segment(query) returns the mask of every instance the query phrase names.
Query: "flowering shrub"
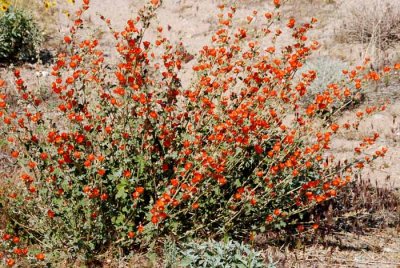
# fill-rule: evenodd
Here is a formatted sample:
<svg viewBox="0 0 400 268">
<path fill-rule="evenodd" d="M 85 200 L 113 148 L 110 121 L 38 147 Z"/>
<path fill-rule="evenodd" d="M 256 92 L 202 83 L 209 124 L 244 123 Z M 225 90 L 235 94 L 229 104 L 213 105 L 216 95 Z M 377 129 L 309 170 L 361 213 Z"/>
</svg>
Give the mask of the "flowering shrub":
<svg viewBox="0 0 400 268">
<path fill-rule="evenodd" d="M 379 135 L 364 138 L 355 150 L 355 157 L 342 164 L 338 163 L 328 154 L 331 140 L 338 133 L 356 127 L 363 117 L 385 108 L 374 106 L 358 111 L 356 120 L 343 125 L 317 119 L 318 111 L 328 109 L 336 99 L 350 98 L 353 93 L 347 88 L 331 84 L 306 107 L 298 104 L 318 74 L 311 70 L 295 77 L 296 72 L 319 46 L 317 42 L 308 40 L 306 35 L 317 20 L 301 24 L 290 18 L 284 30 L 278 27 L 280 1 L 274 0 L 276 10 L 262 14 L 255 11 L 247 19 L 248 27 L 235 28 L 233 19 L 236 9 L 220 6 L 219 28 L 212 37 L 212 42 L 201 50 L 193 70 L 195 75 L 189 87 L 183 87 L 179 76 L 186 55 L 164 37 L 162 27 L 158 27 L 158 37 L 152 42 L 145 40 L 144 35 L 160 3 L 153 0 L 120 32 L 114 31 L 107 19 L 103 18 L 117 40 L 118 63 L 108 65 L 96 39 L 79 40 L 78 30 L 83 27 L 82 15 L 89 7 L 89 0 L 83 0 L 83 7 L 78 11 L 69 35 L 64 38 L 68 51 L 59 55 L 52 70 L 53 80 L 49 86 L 55 98 L 43 100 L 27 87 L 19 70 L 15 68 L 15 87 L 18 94 L 17 104 L 10 105 L 10 86 L 0 79 L 1 94 L 0 99 L 1 134 L 6 140 L 9 153 L 14 159 L 11 165 L 20 167 L 15 174 L 10 174 L 10 187 L 2 187 L 1 202 L 9 222 L 3 233 L 3 254 L 5 262 L 11 266 L 18 259 L 44 263 L 56 258 L 83 256 L 89 260 L 111 248 L 126 250 L 147 246 L 158 236 L 168 233 L 181 239 L 188 236 L 253 235 L 257 232 L 295 225 L 300 233 L 305 228 L 317 228 L 318 222 L 311 226 L 296 225 L 298 216 L 318 204 L 336 196 L 338 191 L 350 181 L 353 174 L 374 159 L 385 154 L 385 148 L 376 151 L 373 155 L 364 157 L 363 152 L 373 144 Z M 400 65 L 385 68 L 382 72 L 370 72 L 364 65 L 343 72 L 356 89 L 361 91 L 365 84 L 400 69 Z M 279 36 L 286 30 L 293 36 L 291 43 L 279 44 Z M 265 28 L 253 29 L 251 23 L 257 16 L 265 21 Z M 261 35 L 272 42 L 268 47 L 261 47 Z"/>
<path fill-rule="evenodd" d="M 324 109 L 320 109 L 317 114 L 317 115 L 325 120 L 339 114 L 345 110 L 353 109 L 364 101 L 366 93 L 371 89 L 364 85 L 363 90 L 357 89 L 355 83 L 347 78 L 346 74 L 341 71 L 350 68 L 349 65 L 337 60 L 321 56 L 305 63 L 303 67 L 298 71 L 297 75 L 300 76 L 309 71 L 314 71 L 317 75 L 315 79 L 308 85 L 306 94 L 302 96 L 301 103 L 306 107 L 314 102 L 317 95 L 323 95 L 326 89 L 330 87 L 342 88 L 346 88 L 347 92 L 345 98 L 337 98 L 333 99 L 329 106 Z"/>
</svg>

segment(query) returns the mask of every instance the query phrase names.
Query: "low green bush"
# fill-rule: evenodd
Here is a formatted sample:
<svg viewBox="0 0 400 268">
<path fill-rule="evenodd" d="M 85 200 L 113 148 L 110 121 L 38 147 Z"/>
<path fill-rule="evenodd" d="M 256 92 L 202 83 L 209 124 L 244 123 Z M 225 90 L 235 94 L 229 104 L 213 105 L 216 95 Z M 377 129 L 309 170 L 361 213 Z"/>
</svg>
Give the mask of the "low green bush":
<svg viewBox="0 0 400 268">
<path fill-rule="evenodd" d="M 249 247 L 248 245 L 234 241 L 219 242 L 212 240 L 199 243 L 195 242 L 185 243 L 178 247 L 175 243 L 171 242 L 164 244 L 164 253 L 167 258 L 166 259 L 165 267 L 213 267 L 217 268 L 228 267 L 250 267 L 254 268 L 261 267 L 274 267 L 273 263 L 269 265 L 265 264 L 261 253 Z"/>
<path fill-rule="evenodd" d="M 33 61 L 37 59 L 38 50 L 40 46 L 42 39 L 41 33 L 39 27 L 27 11 L 11 8 L 5 12 L 0 14 L 0 62 L 29 61 Z"/>
</svg>

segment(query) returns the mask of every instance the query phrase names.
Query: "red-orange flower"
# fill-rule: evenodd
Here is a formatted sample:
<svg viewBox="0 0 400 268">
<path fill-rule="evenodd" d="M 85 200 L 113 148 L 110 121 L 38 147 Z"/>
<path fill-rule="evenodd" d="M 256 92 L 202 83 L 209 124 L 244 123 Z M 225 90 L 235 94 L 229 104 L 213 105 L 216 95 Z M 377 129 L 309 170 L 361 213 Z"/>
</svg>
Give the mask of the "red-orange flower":
<svg viewBox="0 0 400 268">
<path fill-rule="evenodd" d="M 7 266 L 11 267 L 15 265 L 15 260 L 11 258 L 10 258 L 6 260 Z"/>
<path fill-rule="evenodd" d="M 43 261 L 45 259 L 45 255 L 43 253 L 40 253 L 36 254 L 36 259 L 39 261 Z"/>
<path fill-rule="evenodd" d="M 69 36 L 65 36 L 64 39 L 65 43 L 70 44 L 72 41 L 71 37 Z"/>
<path fill-rule="evenodd" d="M 135 233 L 133 231 L 129 231 L 128 234 L 128 238 L 132 239 L 133 238 L 135 237 Z"/>
</svg>

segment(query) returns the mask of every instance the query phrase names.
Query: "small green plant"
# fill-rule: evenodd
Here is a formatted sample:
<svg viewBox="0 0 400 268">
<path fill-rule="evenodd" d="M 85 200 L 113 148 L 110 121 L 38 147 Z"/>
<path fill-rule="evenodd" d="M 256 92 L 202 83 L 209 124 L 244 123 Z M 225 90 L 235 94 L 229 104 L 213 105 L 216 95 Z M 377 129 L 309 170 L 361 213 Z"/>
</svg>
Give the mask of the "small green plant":
<svg viewBox="0 0 400 268">
<path fill-rule="evenodd" d="M 42 40 L 41 33 L 37 24 L 35 23 L 30 14 L 23 10 L 11 8 L 4 13 L 0 14 L 0 62 L 25 61 L 33 61 L 37 58 L 38 50 Z"/>
<path fill-rule="evenodd" d="M 163 248 L 163 252 L 164 266 L 167 267 L 174 267 L 174 265 L 177 265 L 180 257 L 179 253 L 179 249 L 177 243 L 174 241 L 170 239 L 167 239 L 164 243 Z"/>
<path fill-rule="evenodd" d="M 219 242 L 210 239 L 210 241 L 198 243 L 194 242 L 186 243 L 181 245 L 180 250 L 175 244 L 170 242 L 164 246 L 165 256 L 174 257 L 166 259 L 165 267 L 169 267 L 245 267 L 250 267 L 254 268 L 259 267 L 274 267 L 272 266 L 266 266 L 260 252 L 250 248 L 248 245 L 234 241 Z"/>
</svg>

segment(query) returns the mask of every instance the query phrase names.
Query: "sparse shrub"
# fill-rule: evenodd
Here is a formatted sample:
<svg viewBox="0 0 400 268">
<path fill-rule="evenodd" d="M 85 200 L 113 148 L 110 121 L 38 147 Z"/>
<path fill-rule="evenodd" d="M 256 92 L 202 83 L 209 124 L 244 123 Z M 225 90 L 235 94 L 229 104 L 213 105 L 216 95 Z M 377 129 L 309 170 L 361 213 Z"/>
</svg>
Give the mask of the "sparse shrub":
<svg viewBox="0 0 400 268">
<path fill-rule="evenodd" d="M 378 187 L 365 179 L 360 178 L 355 180 L 343 191 L 338 196 L 338 198 L 332 200 L 316 208 L 314 214 L 320 218 L 324 226 L 323 231 L 327 233 L 334 231 L 344 231 L 362 233 L 370 229 L 380 229 L 384 227 L 396 227 L 400 225 L 400 197 L 395 189 Z M 329 205 L 332 208 L 328 209 Z"/>
<path fill-rule="evenodd" d="M 312 103 L 316 95 L 322 93 L 326 89 L 327 85 L 334 84 L 341 84 L 344 82 L 348 83 L 343 86 L 351 86 L 346 77 L 343 73 L 343 70 L 347 70 L 351 67 L 344 62 L 328 57 L 321 56 L 306 62 L 300 72 L 305 72 L 313 70 L 317 73 L 317 77 L 311 84 L 308 88 L 307 94 L 305 95 L 310 96 L 307 102 Z"/>
<path fill-rule="evenodd" d="M 313 103 L 316 97 L 321 94 L 331 86 L 346 88 L 352 92 L 347 97 L 341 98 L 336 98 L 334 102 L 330 106 L 328 111 L 324 111 L 323 115 L 326 116 L 339 112 L 339 109 L 343 110 L 347 108 L 352 107 L 362 101 L 364 92 L 357 90 L 354 84 L 349 81 L 343 71 L 349 70 L 350 65 L 338 60 L 328 57 L 321 56 L 305 63 L 300 74 L 310 71 L 316 71 L 316 78 L 309 86 L 307 92 L 302 100 L 303 104 L 307 106 Z"/>
<path fill-rule="evenodd" d="M 356 0 L 354 1 L 342 1 L 341 11 L 340 15 L 342 23 L 338 29 L 338 37 L 344 41 L 349 42 L 353 42 L 367 44 L 373 44 L 376 48 L 384 50 L 392 46 L 400 41 L 400 0 L 371 0 L 367 1 L 363 0 Z"/>
<path fill-rule="evenodd" d="M 31 16 L 26 11 L 10 8 L 5 12 L 0 14 L 0 61 L 3 62 L 26 61 L 32 61 L 36 60 L 41 42 L 41 34 L 37 24 L 33 20 Z"/>
<path fill-rule="evenodd" d="M 341 165 L 328 155 L 333 135 L 355 129 L 364 117 L 382 109 L 386 106 L 373 106 L 357 111 L 355 120 L 341 125 L 332 121 L 320 123 L 316 118 L 318 112 L 328 109 L 336 100 L 356 94 L 345 87 L 331 86 L 315 96 L 314 102 L 305 107 L 299 105 L 317 76 L 315 71 L 309 70 L 296 79 L 295 75 L 319 46 L 318 42 L 308 40 L 306 34 L 317 21 L 301 24 L 291 18 L 284 29 L 273 28 L 274 22 L 282 19 L 277 12 L 261 14 L 255 12 L 247 18 L 248 26 L 233 28 L 235 8 L 219 7 L 224 13 L 209 45 L 203 47 L 193 68 L 194 77 L 189 87 L 182 87 L 180 76 L 185 55 L 164 37 L 162 27 L 157 27 L 158 37 L 151 42 L 144 39 L 144 31 L 149 28 L 160 1 L 153 0 L 140 12 L 137 19 L 129 20 L 121 32 L 114 31 L 105 17 L 117 41 L 118 63 L 107 63 L 98 40 L 79 38 L 79 31 L 83 26 L 82 14 L 88 9 L 89 0 L 84 0 L 68 36 L 64 38 L 67 52 L 59 55 L 52 69 L 53 80 L 48 87 L 56 98 L 42 99 L 27 86 L 19 70 L 15 68 L 15 91 L 19 93 L 18 105 L 10 105 L 6 90 L 0 96 L 1 135 L 7 140 L 8 152 L 14 159 L 10 166 L 20 166 L 11 187 L 5 187 L 0 198 L 9 225 L 3 232 L 2 244 L 6 261 L 24 258 L 32 263 L 43 263 L 62 258 L 74 259 L 81 257 L 89 263 L 113 247 L 122 255 L 140 247 L 146 248 L 162 235 L 168 234 L 180 240 L 189 237 L 219 238 L 229 236 L 246 240 L 250 234 L 287 228 L 293 232 L 302 232 L 306 227 L 297 224 L 300 216 L 320 203 L 336 197 L 338 192 L 351 181 L 353 175 L 376 158 L 385 156 L 386 148 L 377 149 L 371 156 L 363 154 L 379 137 L 378 133 L 363 139 L 355 150 L 355 155 Z M 367 84 L 400 69 L 398 64 L 378 72 L 367 70 L 367 62 L 343 73 L 358 92 Z M 260 38 L 278 39 L 283 29 L 294 37 L 282 46 L 260 47 Z M 256 15 L 265 20 L 269 28 L 253 29 L 251 22 Z M 0 88 L 10 88 L 0 79 Z M 274 0 L 275 7 L 279 8 L 281 2 Z"/>
<path fill-rule="evenodd" d="M 286 244 L 291 247 L 298 246 L 300 241 L 305 245 L 325 243 L 336 233 L 346 233 L 367 234 L 372 230 L 381 230 L 388 227 L 393 228 L 400 226 L 400 196 L 397 189 L 379 187 L 367 180 L 360 177 L 351 182 L 339 192 L 337 197 L 326 202 L 319 204 L 302 215 L 301 220 L 296 224 L 301 224 L 307 231 L 299 233 L 292 233 L 289 236 L 287 232 L 269 232 L 266 234 L 262 234 L 255 239 L 256 246 L 261 247 L 273 244 L 277 245 Z"/>
<path fill-rule="evenodd" d="M 184 243 L 178 247 L 173 243 L 168 246 L 167 251 L 173 250 L 170 252 L 166 252 L 166 256 L 173 256 L 174 253 L 176 259 L 171 259 L 169 263 L 165 263 L 166 267 L 208 267 L 212 268 L 233 267 L 237 268 L 242 267 L 249 267 L 253 268 L 262 267 L 267 267 L 274 268 L 273 264 L 267 265 L 264 261 L 261 253 L 252 249 L 247 245 L 233 241 L 219 242 L 211 240 L 210 241 L 198 243 L 194 242 Z"/>
</svg>

